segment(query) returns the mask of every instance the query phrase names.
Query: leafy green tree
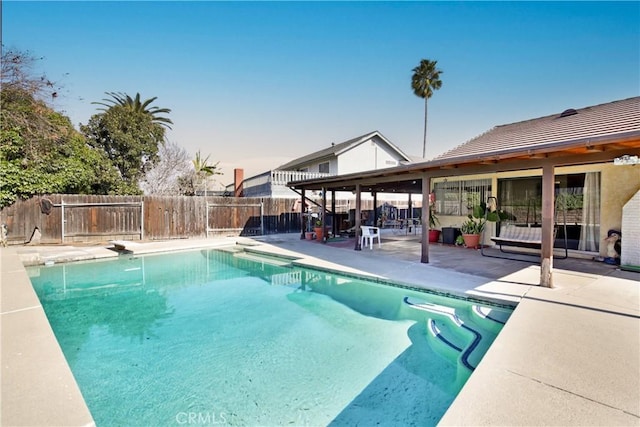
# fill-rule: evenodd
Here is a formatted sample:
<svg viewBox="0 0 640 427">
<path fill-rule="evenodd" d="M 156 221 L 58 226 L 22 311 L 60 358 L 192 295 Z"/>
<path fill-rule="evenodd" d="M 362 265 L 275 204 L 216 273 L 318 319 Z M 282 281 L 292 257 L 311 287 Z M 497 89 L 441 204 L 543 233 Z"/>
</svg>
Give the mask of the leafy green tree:
<svg viewBox="0 0 640 427">
<path fill-rule="evenodd" d="M 428 99 L 432 96 L 434 91 L 440 89 L 442 85 L 440 78 L 441 70 L 437 69 L 437 61 L 433 61 L 426 59 L 422 59 L 419 65 L 412 70 L 414 73 L 412 77 L 411 86 L 416 96 L 424 99 L 425 103 L 424 128 L 423 148 L 422 157 L 426 157 L 427 120 L 428 104 Z"/>
<path fill-rule="evenodd" d="M 10 205 L 18 198 L 28 198 L 34 195 L 52 193 L 77 194 L 119 194 L 128 192 L 116 170 L 108 159 L 100 152 L 89 147 L 82 136 L 72 126 L 68 118 L 58 115 L 59 125 L 57 129 L 55 143 L 44 140 L 26 143 L 27 139 L 22 136 L 19 128 L 4 129 L 0 130 L 0 206 Z M 49 112 L 54 116 L 59 113 Z"/>
<path fill-rule="evenodd" d="M 154 165 L 158 159 L 158 150 L 160 145 L 164 143 L 165 129 L 173 122 L 168 118 L 159 115 L 169 113 L 170 109 L 149 106 L 158 98 L 155 97 L 142 101 L 139 93 L 133 98 L 125 94 L 114 92 L 106 92 L 111 98 L 93 104 L 102 105 L 101 112 L 91 117 L 87 125 L 81 125 L 81 130 L 91 146 L 103 150 L 118 169 L 123 180 L 131 188 L 138 188 L 139 182 Z"/>
<path fill-rule="evenodd" d="M 46 76 L 37 76 L 31 71 L 37 58 L 27 52 L 5 50 L 2 54 L 2 85 L 0 91 L 0 208 L 9 205 L 17 199 L 45 193 L 92 193 L 105 194 L 123 192 L 123 185 L 116 170 L 106 156 L 88 146 L 80 133 L 75 130 L 67 117 L 49 107 L 46 101 L 51 100 L 58 89 Z"/>
<path fill-rule="evenodd" d="M 160 108 L 155 106 L 151 107 L 148 106 L 158 98 L 154 97 L 141 102 L 140 93 L 136 93 L 135 98 L 131 98 L 129 95 L 117 92 L 106 92 L 112 99 L 103 99 L 103 102 L 94 102 L 92 103 L 104 106 L 101 110 L 106 111 L 115 106 L 122 106 L 137 113 L 139 112 L 151 116 L 152 122 L 166 127 L 170 129 L 169 125 L 174 123 L 169 118 L 157 116 L 160 114 L 167 114 L 171 112 L 171 110 L 167 108 Z"/>
<path fill-rule="evenodd" d="M 119 171 L 121 177 L 128 186 L 139 193 L 138 182 L 144 175 L 147 170 L 151 168 L 158 158 L 158 146 L 164 142 L 164 127 L 154 122 L 150 115 L 142 111 L 137 111 L 121 105 L 114 105 L 104 112 L 92 116 L 87 125 L 81 125 L 81 130 L 90 146 L 102 150 Z"/>
</svg>

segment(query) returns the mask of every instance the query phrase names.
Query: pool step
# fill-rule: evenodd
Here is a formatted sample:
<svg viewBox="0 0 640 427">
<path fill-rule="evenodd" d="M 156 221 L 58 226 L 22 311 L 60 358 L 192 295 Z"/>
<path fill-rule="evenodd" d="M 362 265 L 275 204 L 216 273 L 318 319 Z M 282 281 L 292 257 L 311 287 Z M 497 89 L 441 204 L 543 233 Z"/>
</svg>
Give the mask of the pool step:
<svg viewBox="0 0 640 427">
<path fill-rule="evenodd" d="M 504 326 L 511 315 L 512 311 L 503 310 L 499 308 L 479 305 L 476 304 L 471 307 L 471 313 L 476 317 L 483 320 L 485 325 L 493 332 L 499 332 Z"/>
<path fill-rule="evenodd" d="M 215 250 L 220 252 L 233 253 L 231 254 L 242 252 L 244 251 L 244 249 L 240 247 L 236 246 L 228 246 L 226 247 L 216 248 Z M 203 250 L 202 253 L 205 253 L 209 250 Z"/>
<path fill-rule="evenodd" d="M 282 267 L 287 267 L 291 266 L 291 262 L 285 259 L 260 255 L 255 254 L 251 253 L 251 254 L 244 251 L 234 252 L 234 257 L 235 257 L 261 263 Z"/>
<path fill-rule="evenodd" d="M 410 308 L 424 312 L 427 317 L 427 327 L 429 334 L 436 342 L 438 350 L 450 356 L 457 355 L 458 363 L 468 370 L 473 371 L 477 364 L 472 356 L 474 352 L 479 346 L 482 340 L 482 334 L 474 328 L 464 323 L 456 313 L 454 308 L 439 305 L 421 301 L 410 300 L 409 297 L 405 297 L 403 301 Z"/>
</svg>

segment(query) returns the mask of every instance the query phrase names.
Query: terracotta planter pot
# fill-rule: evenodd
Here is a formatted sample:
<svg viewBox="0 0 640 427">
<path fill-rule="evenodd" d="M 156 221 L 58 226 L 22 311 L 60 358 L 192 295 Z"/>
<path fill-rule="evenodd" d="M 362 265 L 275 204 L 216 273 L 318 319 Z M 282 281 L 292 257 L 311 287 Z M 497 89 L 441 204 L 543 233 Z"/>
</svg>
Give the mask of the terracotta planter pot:
<svg viewBox="0 0 640 427">
<path fill-rule="evenodd" d="M 313 237 L 314 233 L 312 232 L 305 232 L 305 239 L 308 240 L 313 240 Z"/>
<path fill-rule="evenodd" d="M 316 227 L 315 226 L 314 231 L 316 235 L 316 239 L 318 240 L 322 240 L 324 235 L 324 232 L 322 227 Z"/>
<path fill-rule="evenodd" d="M 479 244 L 480 236 L 479 234 L 462 234 L 465 244 L 467 248 L 474 248 L 474 249 L 478 248 Z"/>
<path fill-rule="evenodd" d="M 429 242 L 432 243 L 438 243 L 441 231 L 442 230 L 429 230 Z"/>
</svg>

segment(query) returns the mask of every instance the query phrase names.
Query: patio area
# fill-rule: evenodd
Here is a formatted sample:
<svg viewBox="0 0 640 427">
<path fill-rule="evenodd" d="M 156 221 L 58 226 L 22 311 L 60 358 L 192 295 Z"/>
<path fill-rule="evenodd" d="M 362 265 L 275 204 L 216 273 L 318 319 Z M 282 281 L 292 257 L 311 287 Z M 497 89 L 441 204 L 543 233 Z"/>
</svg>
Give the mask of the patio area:
<svg viewBox="0 0 640 427">
<path fill-rule="evenodd" d="M 430 243 L 429 248 L 430 262 L 426 265 L 492 279 L 497 279 L 521 270 L 526 267 L 539 265 L 540 260 L 539 255 L 509 254 L 501 253 L 497 248 L 489 247 L 484 249 L 485 254 L 502 258 L 482 256 L 480 249 L 470 249 L 460 246 L 444 245 L 440 243 Z M 415 233 L 395 232 L 390 229 L 381 229 L 381 244 L 379 248 L 376 238 L 373 250 L 363 247 L 361 257 L 386 258 L 420 264 L 421 251 L 419 230 Z M 554 269 L 575 271 L 576 272 L 620 277 L 632 279 L 637 278 L 638 274 L 621 271 L 616 266 L 594 261 L 590 258 L 570 258 L 564 259 L 554 258 Z M 281 235 L 265 236 L 259 239 L 268 242 L 280 242 L 295 246 L 296 250 L 305 253 L 305 243 L 323 244 L 319 241 L 300 241 L 300 246 L 296 242 L 300 236 Z M 351 238 L 338 237 L 327 242 L 326 246 L 341 249 L 354 250 L 356 239 Z M 564 251 L 558 250 L 556 254 L 561 255 Z M 331 253 L 323 254 L 331 258 Z"/>
</svg>

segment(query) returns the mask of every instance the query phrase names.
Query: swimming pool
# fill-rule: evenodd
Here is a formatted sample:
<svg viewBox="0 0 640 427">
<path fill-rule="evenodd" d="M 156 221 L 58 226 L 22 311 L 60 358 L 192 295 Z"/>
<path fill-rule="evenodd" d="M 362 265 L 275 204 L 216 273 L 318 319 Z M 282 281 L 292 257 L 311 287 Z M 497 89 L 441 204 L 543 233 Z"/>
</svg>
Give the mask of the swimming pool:
<svg viewBox="0 0 640 427">
<path fill-rule="evenodd" d="M 29 275 L 97 426 L 213 424 L 248 425 L 436 425 L 511 313 L 507 309 L 290 265 L 287 260 L 259 257 L 231 248 L 142 256 L 122 256 L 114 260 L 28 268 Z"/>
</svg>

